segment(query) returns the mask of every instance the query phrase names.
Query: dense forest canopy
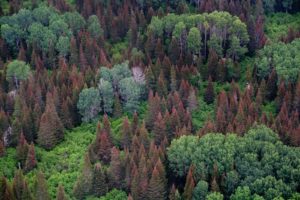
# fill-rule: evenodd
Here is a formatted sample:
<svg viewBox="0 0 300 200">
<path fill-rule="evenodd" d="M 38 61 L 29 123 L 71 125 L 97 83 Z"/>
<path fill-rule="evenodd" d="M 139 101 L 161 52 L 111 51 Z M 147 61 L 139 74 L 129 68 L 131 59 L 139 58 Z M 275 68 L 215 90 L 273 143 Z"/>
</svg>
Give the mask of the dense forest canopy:
<svg viewBox="0 0 300 200">
<path fill-rule="evenodd" d="M 300 200 L 300 8 L 300 0 L 152 0 L 5 0 L 0 2 L 0 200 L 58 199 L 121 200 Z"/>
</svg>

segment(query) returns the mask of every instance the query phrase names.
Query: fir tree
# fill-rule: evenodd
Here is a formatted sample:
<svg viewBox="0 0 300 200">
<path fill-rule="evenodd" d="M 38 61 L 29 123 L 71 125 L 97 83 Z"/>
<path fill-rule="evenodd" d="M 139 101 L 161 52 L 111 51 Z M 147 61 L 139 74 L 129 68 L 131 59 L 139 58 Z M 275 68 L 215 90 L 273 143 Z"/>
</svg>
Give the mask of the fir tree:
<svg viewBox="0 0 300 200">
<path fill-rule="evenodd" d="M 90 155 L 86 154 L 84 159 L 84 163 L 81 175 L 79 176 L 75 185 L 73 189 L 73 193 L 76 198 L 81 199 L 85 199 L 83 198 L 90 194 L 91 194 L 92 190 L 93 182 L 93 172 L 92 167 L 89 156 Z"/>
<path fill-rule="evenodd" d="M 43 173 L 40 170 L 39 173 L 38 171 L 36 175 L 35 190 L 35 199 L 40 200 L 50 200 L 50 196 L 48 192 L 47 186 L 47 182 L 45 178 Z"/>
<path fill-rule="evenodd" d="M 214 89 L 211 77 L 209 77 L 208 81 L 208 85 L 205 91 L 204 97 L 204 101 L 208 104 L 210 104 L 214 102 L 215 95 L 214 90 Z"/>
<path fill-rule="evenodd" d="M 121 188 L 122 183 L 121 183 L 123 175 L 122 174 L 122 169 L 120 157 L 120 153 L 118 149 L 115 147 L 114 146 L 111 150 L 111 155 L 110 170 L 110 174 L 112 181 L 114 189 L 115 188 Z"/>
<path fill-rule="evenodd" d="M 48 150 L 52 149 L 59 141 L 63 139 L 64 135 L 63 134 L 63 126 L 59 117 L 58 117 L 52 96 L 52 94 L 48 93 L 47 95 L 47 99 L 45 111 L 41 117 L 40 126 L 38 134 L 38 143 L 43 147 Z"/>
<path fill-rule="evenodd" d="M 121 128 L 122 137 L 121 144 L 122 142 L 122 146 L 125 150 L 125 148 L 129 148 L 131 143 L 132 135 L 131 133 L 132 129 L 130 127 L 129 121 L 127 117 L 123 120 L 122 130 Z"/>
<path fill-rule="evenodd" d="M 183 195 L 184 199 L 189 200 L 193 199 L 192 198 L 193 191 L 195 186 L 195 184 L 193 176 L 194 170 L 194 166 L 190 166 L 190 168 L 188 172 L 188 174 L 186 178 L 186 182 L 185 184 L 184 191 Z"/>
<path fill-rule="evenodd" d="M 3 176 L 2 176 L 0 180 L 0 199 L 3 200 L 10 200 L 15 199 L 12 188 L 7 179 Z"/>
<path fill-rule="evenodd" d="M 153 132 L 154 136 L 155 144 L 159 146 L 160 144 L 167 135 L 166 125 L 161 114 L 162 113 L 158 113 L 156 120 L 154 124 Z"/>
<path fill-rule="evenodd" d="M 98 197 L 102 196 L 107 192 L 107 188 L 106 179 L 104 172 L 100 163 L 97 163 L 94 168 L 93 179 L 93 194 L 94 194 Z"/>
<path fill-rule="evenodd" d="M 56 200 L 67 200 L 67 199 L 64 188 L 60 183 L 57 189 Z"/>
<path fill-rule="evenodd" d="M 30 146 L 29 144 L 28 154 L 27 152 L 27 158 L 25 164 L 25 171 L 28 172 L 30 171 L 37 166 L 37 160 L 36 162 L 35 152 L 34 145 L 32 142 Z"/>
<path fill-rule="evenodd" d="M 158 169 L 155 167 L 154 167 L 149 184 L 147 191 L 147 199 L 156 200 L 164 200 L 166 197 L 166 192 L 164 186 L 164 182 L 162 178 L 160 176 Z"/>
</svg>

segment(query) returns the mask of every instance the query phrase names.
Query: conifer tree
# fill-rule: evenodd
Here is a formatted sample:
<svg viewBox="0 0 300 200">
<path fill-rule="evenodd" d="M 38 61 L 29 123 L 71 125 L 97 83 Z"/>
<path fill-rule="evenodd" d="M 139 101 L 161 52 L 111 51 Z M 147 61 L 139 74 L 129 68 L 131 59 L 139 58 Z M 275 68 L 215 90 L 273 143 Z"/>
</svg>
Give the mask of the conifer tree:
<svg viewBox="0 0 300 200">
<path fill-rule="evenodd" d="M 104 172 L 100 163 L 97 163 L 94 168 L 93 179 L 93 194 L 98 197 L 102 196 L 107 192 L 107 188 L 106 179 Z"/>
<path fill-rule="evenodd" d="M 26 160 L 25 165 L 25 171 L 28 172 L 30 171 L 37 166 L 37 160 L 36 162 L 35 152 L 34 145 L 32 142 L 30 146 L 29 144 L 29 147 Z"/>
<path fill-rule="evenodd" d="M 165 123 L 161 114 L 162 113 L 158 113 L 156 120 L 154 124 L 154 126 L 153 131 L 155 139 L 155 144 L 159 146 L 160 144 L 167 135 L 167 132 Z"/>
<path fill-rule="evenodd" d="M 14 197 L 18 200 L 27 200 L 31 199 L 31 195 L 29 190 L 28 185 L 25 179 L 24 178 L 23 173 L 21 169 L 20 169 L 16 171 L 15 174 L 13 181 L 13 189 Z"/>
<path fill-rule="evenodd" d="M 42 116 L 41 118 L 39 130 L 38 135 L 38 143 L 43 147 L 48 150 L 52 149 L 58 142 L 62 140 L 64 136 L 63 133 L 63 126 L 59 117 L 56 110 L 53 99 L 52 94 L 48 92 L 47 95 L 47 99 L 45 111 Z"/>
<path fill-rule="evenodd" d="M 0 141 L 0 157 L 3 157 L 5 154 L 5 149 L 4 142 L 1 138 Z"/>
<path fill-rule="evenodd" d="M 21 167 L 24 167 L 26 159 L 26 158 L 28 151 L 28 144 L 23 134 L 23 132 L 21 132 L 19 139 L 18 145 L 16 151 L 17 149 L 17 159 L 20 163 Z"/>
<path fill-rule="evenodd" d="M 195 90 L 192 86 L 189 91 L 188 101 L 188 105 L 189 111 L 195 111 L 193 110 L 197 109 L 198 105 L 198 103 Z"/>
<path fill-rule="evenodd" d="M 64 188 L 60 183 L 57 189 L 56 200 L 67 200 L 67 199 Z"/>
<path fill-rule="evenodd" d="M 156 200 L 164 200 L 166 197 L 166 191 L 165 191 L 163 179 L 161 178 L 158 169 L 155 167 L 154 167 L 148 187 L 147 192 L 147 199 Z"/>
<path fill-rule="evenodd" d="M 114 117 L 121 117 L 122 113 L 122 107 L 120 102 L 119 95 L 117 94 L 115 94 L 114 103 L 114 111 L 113 113 Z"/>
<path fill-rule="evenodd" d="M 12 188 L 7 179 L 3 176 L 0 179 L 0 199 L 3 200 L 8 200 L 15 199 Z"/>
<path fill-rule="evenodd" d="M 36 175 L 35 190 L 35 199 L 40 200 L 50 200 L 50 196 L 48 192 L 47 186 L 47 182 L 45 178 L 43 173 L 40 170 L 39 173 L 38 171 Z"/>
<path fill-rule="evenodd" d="M 137 112 L 134 112 L 133 119 L 131 124 L 131 128 L 132 134 L 135 134 L 138 128 L 139 121 Z"/>
<path fill-rule="evenodd" d="M 186 178 L 186 182 L 185 184 L 183 196 L 185 198 L 183 199 L 190 200 L 192 199 L 193 192 L 195 185 L 194 179 L 193 176 L 194 170 L 194 166 L 192 165 L 189 170 Z"/>
<path fill-rule="evenodd" d="M 129 148 L 131 143 L 132 136 L 131 131 L 133 130 L 131 130 L 128 118 L 126 117 L 123 121 L 122 130 L 121 128 L 122 137 L 121 141 L 123 149 L 124 148 L 125 150 L 125 148 Z"/>
<path fill-rule="evenodd" d="M 122 173 L 122 169 L 120 157 L 120 151 L 115 147 L 114 146 L 111 150 L 111 154 L 110 171 L 110 176 L 112 180 L 111 181 L 114 188 L 119 188 L 120 190 L 122 183 L 122 177 L 123 177 Z"/>
<path fill-rule="evenodd" d="M 204 97 L 204 101 L 208 104 L 210 104 L 214 102 L 215 95 L 214 91 L 213 82 L 212 84 L 212 79 L 210 76 L 208 80 L 208 85 L 205 91 Z"/>
<path fill-rule="evenodd" d="M 93 173 L 92 166 L 90 161 L 89 154 L 86 154 L 84 159 L 84 163 L 81 175 L 79 176 L 75 185 L 73 189 L 73 193 L 76 198 L 81 199 L 82 199 L 88 195 L 92 192 L 93 177 Z"/>
</svg>

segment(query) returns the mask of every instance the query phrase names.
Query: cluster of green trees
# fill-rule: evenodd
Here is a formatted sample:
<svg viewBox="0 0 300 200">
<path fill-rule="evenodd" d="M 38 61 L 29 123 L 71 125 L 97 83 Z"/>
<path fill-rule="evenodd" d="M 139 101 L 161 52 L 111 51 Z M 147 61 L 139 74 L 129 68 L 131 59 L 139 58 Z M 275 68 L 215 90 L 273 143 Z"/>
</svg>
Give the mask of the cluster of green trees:
<svg viewBox="0 0 300 200">
<path fill-rule="evenodd" d="M 72 36 L 78 34 L 80 30 L 86 27 L 93 39 L 98 39 L 103 33 L 98 17 L 91 15 L 87 21 L 77 12 L 66 12 L 61 15 L 58 11 L 51 7 L 41 6 L 32 10 L 22 9 L 17 13 L 16 13 L 11 16 L 5 16 L 0 19 L 1 31 L 1 35 L 12 50 L 17 51 L 22 45 L 26 44 L 36 50 L 44 52 L 46 54 L 52 53 L 56 50 L 60 56 L 65 57 L 69 55 L 70 49 L 70 41 Z"/>
<path fill-rule="evenodd" d="M 249 38 L 246 25 L 237 17 L 233 16 L 226 12 L 218 12 L 216 11 L 211 13 L 195 14 L 184 14 L 182 15 L 170 14 L 162 18 L 157 17 L 153 17 L 149 26 L 148 27 L 148 38 L 154 37 L 158 38 L 162 38 L 164 44 L 173 48 L 175 47 L 171 43 L 177 43 L 181 54 L 184 54 L 187 50 L 191 52 L 195 55 L 206 56 L 208 49 L 213 49 L 218 55 L 220 58 L 226 56 L 235 59 L 237 59 L 244 55 L 247 51 L 247 45 L 249 41 Z M 170 49 L 170 51 L 174 51 L 174 49 Z"/>
<path fill-rule="evenodd" d="M 194 196 L 202 196 L 204 191 L 208 192 L 208 188 L 213 192 L 222 192 L 226 198 L 239 199 L 239 195 L 243 195 L 243 199 L 253 199 L 252 195 L 261 196 L 259 199 L 263 198 L 269 200 L 280 197 L 286 199 L 291 198 L 299 186 L 298 180 L 300 172 L 300 168 L 299 149 L 294 148 L 283 145 L 278 136 L 270 129 L 262 125 L 258 125 L 247 132 L 244 137 L 239 137 L 234 134 L 208 134 L 200 138 L 196 136 L 184 136 L 178 139 L 173 140 L 168 150 L 167 154 L 171 170 L 179 177 L 184 177 L 191 166 L 195 166 L 193 177 L 196 184 L 194 191 Z M 194 198 L 197 199 L 205 199 L 203 198 Z"/>
<path fill-rule="evenodd" d="M 122 106 L 125 112 L 132 112 L 136 111 L 139 107 L 140 102 L 145 92 L 145 86 L 144 82 L 136 80 L 128 66 L 128 62 L 123 62 L 125 63 L 115 65 L 110 69 L 106 67 L 100 67 L 100 79 L 98 84 L 98 88 L 86 88 L 81 91 L 77 105 L 79 112 L 83 117 L 82 120 L 85 121 L 91 121 L 95 119 L 99 114 L 101 112 L 108 114 L 113 114 L 119 116 L 122 111 Z"/>
<path fill-rule="evenodd" d="M 290 81 L 294 83 L 297 81 L 298 76 L 300 72 L 300 68 L 299 64 L 300 62 L 300 39 L 296 39 L 292 42 L 287 44 L 280 42 L 267 45 L 261 50 L 260 50 L 257 58 L 256 59 L 256 64 L 258 69 L 258 73 L 257 75 L 261 78 L 267 78 L 271 73 L 273 69 L 275 69 L 280 78 L 286 81 Z"/>
</svg>

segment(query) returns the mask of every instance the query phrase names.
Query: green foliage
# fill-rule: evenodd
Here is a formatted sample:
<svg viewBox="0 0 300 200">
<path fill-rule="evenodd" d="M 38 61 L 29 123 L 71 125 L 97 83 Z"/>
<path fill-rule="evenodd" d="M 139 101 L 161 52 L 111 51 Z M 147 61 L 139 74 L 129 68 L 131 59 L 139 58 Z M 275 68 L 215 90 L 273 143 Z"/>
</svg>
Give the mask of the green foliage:
<svg viewBox="0 0 300 200">
<path fill-rule="evenodd" d="M 103 101 L 103 112 L 109 114 L 111 114 L 112 113 L 113 101 L 114 96 L 113 89 L 111 82 L 107 81 L 103 79 L 100 79 L 98 88 Z"/>
<path fill-rule="evenodd" d="M 208 183 L 205 181 L 199 181 L 194 189 L 193 194 L 193 195 L 192 199 L 195 200 L 205 200 L 206 196 L 208 192 Z"/>
<path fill-rule="evenodd" d="M 276 71 L 280 78 L 286 81 L 296 82 L 298 75 L 300 72 L 300 68 L 298 64 L 300 61 L 300 39 L 295 39 L 292 43 L 286 44 L 280 42 L 278 43 L 273 43 L 270 45 L 266 45 L 261 51 L 260 49 L 258 57 L 256 60 L 256 64 L 258 68 L 258 77 L 265 78 L 271 73 L 272 67 L 275 67 Z"/>
<path fill-rule="evenodd" d="M 298 30 L 300 27 L 300 14 L 294 14 L 294 15 L 286 13 L 274 13 L 266 17 L 265 32 L 269 39 L 276 41 L 277 40 L 282 36 L 287 35 L 289 28 L 294 28 L 292 29 Z"/>
<path fill-rule="evenodd" d="M 88 122 L 94 120 L 99 114 L 101 110 L 101 100 L 99 92 L 96 88 L 87 88 L 89 89 L 84 89 L 80 92 L 79 97 L 79 99 L 77 103 L 77 108 L 79 109 L 79 113 L 81 114 L 83 118 L 81 119 L 85 122 Z"/>
<path fill-rule="evenodd" d="M 212 177 L 217 169 L 217 174 L 227 174 L 223 187 L 225 191 L 226 195 L 230 196 L 235 190 L 238 185 L 248 186 L 253 194 L 255 193 L 262 196 L 267 199 L 271 199 L 276 197 L 281 196 L 285 199 L 291 197 L 292 192 L 296 191 L 295 183 L 297 178 L 293 175 L 299 172 L 300 162 L 299 149 L 292 148 L 284 145 L 279 141 L 279 137 L 270 129 L 262 125 L 251 128 L 244 137 L 238 137 L 233 134 L 224 135 L 220 134 L 209 134 L 200 138 L 195 136 L 183 136 L 172 141 L 167 153 L 170 167 L 175 174 L 181 177 L 186 175 L 188 169 L 191 164 L 195 165 L 196 169 L 195 176 L 197 181 L 199 178 Z M 232 167 L 233 162 L 235 165 L 234 171 Z"/>
<path fill-rule="evenodd" d="M 229 55 L 237 58 L 243 55 L 246 51 L 246 46 L 249 40 L 249 38 L 246 25 L 237 17 L 233 16 L 226 12 L 219 12 L 215 11 L 211 13 L 195 14 L 184 14 L 180 15 L 170 14 L 162 18 L 153 17 L 148 27 L 148 36 L 153 33 L 155 37 L 164 38 L 163 42 L 168 45 L 170 36 L 177 38 L 180 44 L 181 49 L 186 39 L 189 47 L 194 53 L 198 53 L 208 42 L 208 46 L 216 51 L 219 56 Z M 204 45 L 201 45 L 201 40 L 204 41 Z M 225 49 L 225 43 L 229 45 Z M 213 27 L 208 33 L 207 30 Z M 190 33 L 187 37 L 185 33 Z M 209 42 L 207 35 L 209 32 Z M 227 48 L 231 51 L 226 52 Z"/>
<path fill-rule="evenodd" d="M 127 194 L 123 191 L 115 189 L 113 189 L 104 196 L 99 199 L 102 200 L 127 200 Z"/>
<path fill-rule="evenodd" d="M 56 44 L 56 49 L 59 53 L 60 56 L 65 57 L 69 54 L 70 50 L 70 39 L 68 37 L 64 36 L 61 36 L 58 38 L 58 42 Z"/>
<path fill-rule="evenodd" d="M 206 196 L 206 200 L 223 200 L 224 198 L 222 194 L 218 192 L 212 192 L 214 193 L 210 193 L 210 194 Z"/>
<path fill-rule="evenodd" d="M 9 80 L 13 80 L 15 83 L 18 88 L 19 83 L 17 83 L 21 80 L 26 80 L 30 74 L 30 66 L 25 63 L 24 61 L 14 60 L 8 64 L 6 74 L 6 78 Z"/>
<path fill-rule="evenodd" d="M 99 37 L 103 35 L 103 28 L 102 30 L 101 25 L 97 16 L 95 15 L 91 15 L 88 19 L 87 24 L 88 22 L 88 27 L 87 29 L 88 31 L 94 39 L 98 39 Z"/>
</svg>

